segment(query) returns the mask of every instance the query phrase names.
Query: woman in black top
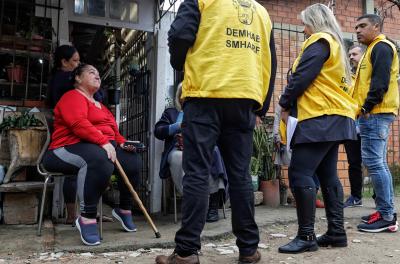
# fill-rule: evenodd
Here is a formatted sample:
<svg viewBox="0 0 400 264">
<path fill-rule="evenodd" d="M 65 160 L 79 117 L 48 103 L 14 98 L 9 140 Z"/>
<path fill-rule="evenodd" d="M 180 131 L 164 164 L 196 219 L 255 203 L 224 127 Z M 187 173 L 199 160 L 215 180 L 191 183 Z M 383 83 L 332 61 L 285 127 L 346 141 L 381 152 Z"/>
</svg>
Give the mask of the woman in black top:
<svg viewBox="0 0 400 264">
<path fill-rule="evenodd" d="M 347 239 L 343 219 L 343 190 L 337 174 L 338 145 L 344 141 L 356 139 L 355 120 L 356 103 L 351 97 L 347 82 L 350 78 L 350 69 L 343 43 L 341 30 L 331 10 L 323 4 L 315 4 L 306 8 L 301 14 L 301 18 L 305 26 L 304 32 L 308 37 L 298 58 L 298 63 L 279 102 L 283 110 L 282 119 L 287 120 L 288 110 L 297 107 L 298 121 L 291 143 L 293 152 L 289 170 L 289 182 L 295 198 L 298 222 L 298 232 L 296 238 L 286 245 L 279 247 L 279 253 L 300 253 L 306 251 L 315 251 L 320 246 L 347 247 Z M 325 204 L 325 208 L 328 225 L 328 229 L 326 233 L 317 239 L 314 232 L 315 214 L 316 188 L 313 178 L 314 174 L 318 176 Z M 333 71 L 331 67 L 335 67 Z"/>
<path fill-rule="evenodd" d="M 64 93 L 74 88 L 74 81 L 72 77 L 72 73 L 77 67 L 80 63 L 80 57 L 78 52 L 75 47 L 68 45 L 63 45 L 56 48 L 54 55 L 54 64 L 52 72 L 52 76 L 49 83 L 48 87 L 47 96 L 47 106 L 52 109 L 54 108 L 56 104 Z"/>
</svg>

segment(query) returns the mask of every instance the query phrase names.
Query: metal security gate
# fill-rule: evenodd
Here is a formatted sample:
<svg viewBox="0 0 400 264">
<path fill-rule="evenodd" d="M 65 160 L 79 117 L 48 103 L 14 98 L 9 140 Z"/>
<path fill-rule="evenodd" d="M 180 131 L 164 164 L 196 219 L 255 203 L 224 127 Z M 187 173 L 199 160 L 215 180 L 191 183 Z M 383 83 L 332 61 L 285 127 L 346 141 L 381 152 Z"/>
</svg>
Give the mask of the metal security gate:
<svg viewBox="0 0 400 264">
<path fill-rule="evenodd" d="M 277 71 L 275 83 L 274 98 L 273 97 L 274 102 L 278 101 L 278 97 L 283 91 L 287 83 L 288 72 L 299 53 L 302 42 L 305 40 L 304 34 L 301 27 L 290 25 L 278 23 L 274 23 L 273 27 L 274 33 L 274 37 L 277 55 Z M 270 111 L 272 114 L 274 110 L 271 103 Z"/>
<path fill-rule="evenodd" d="M 151 93 L 150 88 L 150 80 L 151 74 L 147 67 L 147 62 L 145 50 L 145 46 L 147 39 L 147 32 L 139 32 L 136 38 L 130 43 L 128 43 L 128 47 L 122 55 L 121 64 L 121 112 L 120 131 L 127 139 L 140 141 L 149 147 L 149 129 L 151 129 L 150 120 L 150 97 Z M 149 155 L 147 151 L 141 154 L 143 160 L 142 166 L 140 186 L 134 186 L 145 206 L 149 206 L 148 192 L 149 188 Z"/>
</svg>

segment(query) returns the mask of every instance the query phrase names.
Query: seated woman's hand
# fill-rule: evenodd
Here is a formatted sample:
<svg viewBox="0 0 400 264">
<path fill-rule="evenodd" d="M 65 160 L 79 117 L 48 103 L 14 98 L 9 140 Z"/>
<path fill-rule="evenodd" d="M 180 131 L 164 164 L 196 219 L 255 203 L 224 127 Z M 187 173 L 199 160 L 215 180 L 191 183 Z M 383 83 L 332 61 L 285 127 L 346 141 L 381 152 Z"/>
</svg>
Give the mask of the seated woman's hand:
<svg viewBox="0 0 400 264">
<path fill-rule="evenodd" d="M 102 145 L 102 147 L 107 153 L 108 158 L 113 162 L 115 162 L 116 158 L 116 152 L 114 147 L 111 143 L 107 143 L 107 144 Z"/>
<path fill-rule="evenodd" d="M 120 147 L 124 150 L 130 152 L 136 152 L 136 148 L 132 145 L 130 144 L 126 144 L 122 143 L 121 145 L 120 143 Z"/>
<path fill-rule="evenodd" d="M 179 150 L 183 151 L 183 137 L 181 133 L 175 135 L 176 142 L 175 147 Z"/>
</svg>

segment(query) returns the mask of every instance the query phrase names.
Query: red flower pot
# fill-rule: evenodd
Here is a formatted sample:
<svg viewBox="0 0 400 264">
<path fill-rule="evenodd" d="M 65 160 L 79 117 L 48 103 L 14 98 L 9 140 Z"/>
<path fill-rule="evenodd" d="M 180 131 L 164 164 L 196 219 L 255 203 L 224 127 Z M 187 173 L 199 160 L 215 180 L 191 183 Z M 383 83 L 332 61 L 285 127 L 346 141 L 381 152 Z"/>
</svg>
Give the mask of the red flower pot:
<svg viewBox="0 0 400 264">
<path fill-rule="evenodd" d="M 24 67 L 20 65 L 17 65 L 13 66 L 8 66 L 7 69 L 7 73 L 9 81 L 13 81 L 17 83 L 21 83 L 25 81 L 25 67 Z"/>
</svg>

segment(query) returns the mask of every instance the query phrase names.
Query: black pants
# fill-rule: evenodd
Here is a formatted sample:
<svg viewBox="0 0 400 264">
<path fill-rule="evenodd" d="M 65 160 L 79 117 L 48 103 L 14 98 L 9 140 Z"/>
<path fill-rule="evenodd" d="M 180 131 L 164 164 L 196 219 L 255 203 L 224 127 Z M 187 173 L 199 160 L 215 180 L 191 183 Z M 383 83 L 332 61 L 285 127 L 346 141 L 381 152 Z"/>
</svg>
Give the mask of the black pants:
<svg viewBox="0 0 400 264">
<path fill-rule="evenodd" d="M 348 160 L 349 167 L 348 170 L 350 184 L 351 190 L 351 195 L 361 200 L 362 196 L 362 168 L 361 145 L 361 140 L 359 135 L 358 140 L 354 140 L 346 141 L 344 145 Z"/>
<path fill-rule="evenodd" d="M 184 106 L 183 133 L 184 146 L 183 155 L 183 167 L 185 174 L 183 179 L 182 224 L 181 228 L 177 231 L 175 239 L 176 245 L 175 252 L 182 256 L 196 254 L 201 247 L 200 236 L 205 223 L 208 203 L 210 169 L 214 147 L 217 143 L 225 163 L 228 178 L 232 215 L 232 226 L 233 232 L 237 239 L 236 243 L 241 254 L 246 256 L 251 255 L 256 251 L 259 240 L 259 231 L 254 219 L 254 197 L 249 169 L 249 164 L 252 151 L 252 139 L 255 122 L 255 116 L 253 112 L 254 101 L 245 99 L 205 99 L 195 98 L 186 102 Z"/>
<path fill-rule="evenodd" d="M 321 190 L 329 187 L 342 186 L 337 175 L 337 171 L 338 149 L 339 143 L 335 142 L 318 142 L 316 143 L 306 143 L 294 145 L 289 170 L 289 181 L 291 188 L 302 187 L 316 187 L 313 179 L 313 175 L 317 175 L 320 182 Z"/>
<path fill-rule="evenodd" d="M 101 195 L 102 195 L 109 183 L 109 180 L 114 171 L 118 173 L 113 164 L 108 158 L 104 149 L 97 145 L 89 143 L 82 142 L 75 144 L 52 150 L 47 151 L 44 157 L 43 163 L 46 169 L 50 171 L 59 172 L 66 174 L 77 175 L 75 185 L 71 185 L 71 192 L 75 194 L 77 190 L 80 203 L 81 215 L 88 218 L 95 218 L 97 213 L 97 204 Z M 122 150 L 118 145 L 116 148 L 117 157 L 130 180 L 134 186 L 138 186 L 139 182 L 139 173 L 141 169 L 141 159 L 139 154 L 129 152 Z M 121 178 L 122 177 L 118 177 L 118 185 L 120 193 L 120 203 L 119 207 L 122 209 L 130 210 L 132 205 L 132 198 L 128 189 Z M 73 182 L 72 177 L 70 177 L 69 182 Z"/>
<path fill-rule="evenodd" d="M 75 176 L 68 176 L 64 178 L 63 187 L 63 191 L 64 201 L 66 204 L 71 203 L 75 203 L 76 197 L 77 181 L 77 177 Z"/>
</svg>

